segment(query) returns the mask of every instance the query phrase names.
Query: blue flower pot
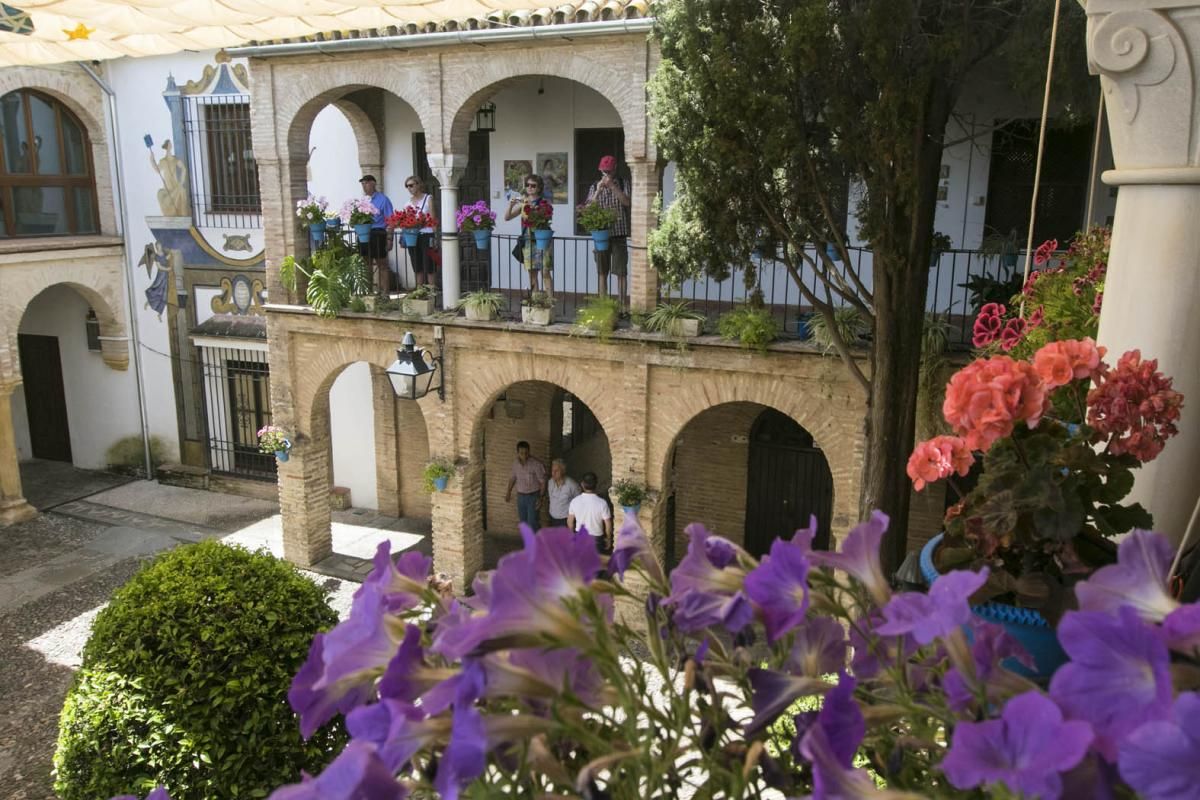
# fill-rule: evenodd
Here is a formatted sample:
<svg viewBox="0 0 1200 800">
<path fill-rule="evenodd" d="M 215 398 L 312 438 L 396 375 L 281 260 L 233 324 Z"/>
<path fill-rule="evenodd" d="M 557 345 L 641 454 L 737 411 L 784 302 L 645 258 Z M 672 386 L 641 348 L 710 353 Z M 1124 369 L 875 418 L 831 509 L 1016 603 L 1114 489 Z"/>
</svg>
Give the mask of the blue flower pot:
<svg viewBox="0 0 1200 800">
<path fill-rule="evenodd" d="M 483 229 L 473 231 L 475 245 L 478 250 L 486 250 L 489 248 L 491 235 L 491 231 L 487 229 Z"/>
<path fill-rule="evenodd" d="M 811 337 L 810 318 L 808 315 L 804 315 L 796 320 L 796 333 L 799 339 L 806 340 Z"/>
<path fill-rule="evenodd" d="M 1005 267 L 1011 269 L 1017 267 L 1018 257 L 1018 253 L 1005 253 L 1002 258 L 1003 263 Z"/>
<path fill-rule="evenodd" d="M 289 460 L 290 456 L 288 450 L 277 450 L 274 454 L 276 458 L 279 462 L 285 462 Z"/>
<path fill-rule="evenodd" d="M 319 223 L 313 223 L 309 225 L 311 237 L 315 240 L 320 240 L 324 235 L 326 229 L 326 225 L 323 221 Z"/>
<path fill-rule="evenodd" d="M 1022 645 L 1035 662 L 1037 668 L 1031 671 L 1014 659 L 1005 659 L 1001 664 L 1006 668 L 1021 675 L 1046 682 L 1068 659 L 1057 639 L 1056 632 L 1039 612 L 1033 610 L 996 602 L 990 602 L 971 607 L 975 615 L 1000 626 Z M 933 555 L 944 535 L 939 534 L 927 542 L 920 553 L 920 565 L 923 577 L 931 585 L 940 575 L 933 562 Z"/>
<path fill-rule="evenodd" d="M 325 220 L 325 227 L 329 230 L 336 230 L 340 228 L 341 224 L 340 219 L 335 218 Z"/>
<path fill-rule="evenodd" d="M 443 492 L 447 488 L 449 477 L 447 476 L 441 476 L 433 479 L 433 481 L 436 491 Z"/>
<path fill-rule="evenodd" d="M 610 230 L 592 230 L 591 235 L 596 251 L 607 251 L 609 248 L 610 234 Z"/>
<path fill-rule="evenodd" d="M 636 517 L 640 509 L 640 505 L 626 506 L 622 505 L 622 510 L 626 516 Z"/>
<path fill-rule="evenodd" d="M 356 236 L 360 242 L 365 243 L 369 241 L 370 234 L 372 226 L 369 222 L 366 224 L 357 224 L 353 226 Z"/>
<path fill-rule="evenodd" d="M 414 247 L 418 245 L 420 230 L 418 229 L 402 229 L 402 234 L 404 246 L 409 247 Z"/>
<path fill-rule="evenodd" d="M 546 250 L 553 237 L 553 229 L 536 229 L 533 231 L 535 240 L 535 246 L 537 250 Z"/>
</svg>

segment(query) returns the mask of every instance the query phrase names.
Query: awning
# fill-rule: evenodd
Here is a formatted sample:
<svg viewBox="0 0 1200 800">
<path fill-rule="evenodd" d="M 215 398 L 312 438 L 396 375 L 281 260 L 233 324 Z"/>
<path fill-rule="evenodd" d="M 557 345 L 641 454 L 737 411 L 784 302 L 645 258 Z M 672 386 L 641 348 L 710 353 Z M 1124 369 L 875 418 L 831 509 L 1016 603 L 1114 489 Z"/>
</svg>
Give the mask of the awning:
<svg viewBox="0 0 1200 800">
<path fill-rule="evenodd" d="M 29 65 L 159 55 L 186 50 L 211 50 L 250 42 L 301 38 L 327 32 L 406 29 L 414 25 L 439 27 L 451 20 L 487 19 L 490 15 L 529 8 L 529 0 L 410 0 L 406 2 L 377 2 L 373 0 L 18 0 L 15 6 L 0 4 L 0 66 Z M 566 7 L 624 5 L 625 2 L 569 2 Z M 540 11 L 552 16 L 556 10 L 547 8 Z"/>
</svg>

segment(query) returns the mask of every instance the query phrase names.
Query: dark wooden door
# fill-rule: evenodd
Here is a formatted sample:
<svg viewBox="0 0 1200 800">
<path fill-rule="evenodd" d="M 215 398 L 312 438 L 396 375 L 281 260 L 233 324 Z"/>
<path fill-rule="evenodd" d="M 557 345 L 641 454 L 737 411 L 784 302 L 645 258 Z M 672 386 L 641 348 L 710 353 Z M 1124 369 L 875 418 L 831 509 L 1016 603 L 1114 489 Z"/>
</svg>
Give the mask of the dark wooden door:
<svg viewBox="0 0 1200 800">
<path fill-rule="evenodd" d="M 795 531 L 808 525 L 812 514 L 818 518 L 818 532 L 813 543 L 816 549 L 828 548 L 832 505 L 832 476 L 823 452 L 814 446 L 811 435 L 792 419 L 774 409 L 767 409 L 760 414 L 752 428 L 749 457 L 745 543 L 747 551 L 757 557 L 769 551 L 772 542 L 777 538 L 791 538 Z"/>
<path fill-rule="evenodd" d="M 575 156 L 574 173 L 575 201 L 576 205 L 582 204 L 586 199 L 589 188 L 601 177 L 597 166 L 604 155 L 613 155 L 618 163 L 617 175 L 629 186 L 630 172 L 624 160 L 624 134 L 621 128 L 575 129 Z M 575 235 L 582 236 L 589 234 L 576 223 Z"/>
<path fill-rule="evenodd" d="M 459 184 L 459 205 L 490 199 L 490 134 L 473 131 L 469 133 L 468 162 Z M 473 234 L 462 233 L 460 237 L 460 288 L 464 292 L 487 288 L 491 285 L 490 274 L 490 253 L 476 249 Z M 424 132 L 414 132 L 413 137 L 413 161 L 416 175 L 425 183 L 426 190 L 437 202 L 440 215 L 440 187 L 428 164 Z"/>
<path fill-rule="evenodd" d="M 18 339 L 27 415 L 33 454 L 36 458 L 68 462 L 72 462 L 68 418 L 58 338 L 50 336 L 19 334 Z"/>
</svg>

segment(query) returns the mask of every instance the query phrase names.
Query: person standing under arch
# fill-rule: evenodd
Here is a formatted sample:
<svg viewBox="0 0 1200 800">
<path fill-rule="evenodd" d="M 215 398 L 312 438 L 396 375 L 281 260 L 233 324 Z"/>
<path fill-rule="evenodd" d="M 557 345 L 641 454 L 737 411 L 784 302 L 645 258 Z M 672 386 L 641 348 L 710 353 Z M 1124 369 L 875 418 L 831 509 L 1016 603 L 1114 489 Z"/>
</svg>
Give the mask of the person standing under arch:
<svg viewBox="0 0 1200 800">
<path fill-rule="evenodd" d="M 436 269 L 431 252 L 434 248 L 434 239 L 437 228 L 437 222 L 432 196 L 427 193 L 423 180 L 417 176 L 409 176 L 405 181 L 405 187 L 410 193 L 410 200 L 405 207 L 430 215 L 433 219 L 433 224 L 419 229 L 417 245 L 406 248 L 414 273 L 415 286 L 427 285 L 436 288 Z"/>
<path fill-rule="evenodd" d="M 391 290 L 391 272 L 388 265 L 388 254 L 393 246 L 392 237 L 386 226 L 386 219 L 395 211 L 389 198 L 381 192 L 377 191 L 377 182 L 374 175 L 366 174 L 359 180 L 364 194 L 377 211 L 372 220 L 370 234 L 367 242 L 358 242 L 359 254 L 370 266 L 380 291 L 386 292 Z"/>
<path fill-rule="evenodd" d="M 630 233 L 630 225 L 627 210 L 630 206 L 629 187 L 616 175 L 617 163 L 615 157 L 606 154 L 600 161 L 598 167 L 602 177 L 590 187 L 585 203 L 597 202 L 601 207 L 614 211 L 616 218 L 610 234 L 609 247 L 606 251 L 595 250 L 594 254 L 598 272 L 600 297 L 608 296 L 608 277 L 611 271 L 617 278 L 617 301 L 623 310 L 627 301 L 628 251 L 627 239 Z"/>
<path fill-rule="evenodd" d="M 538 249 L 535 244 L 533 230 L 527 222 L 526 214 L 540 203 L 546 203 L 543 196 L 545 184 L 543 178 L 535 173 L 526 176 L 524 184 L 525 196 L 513 197 L 505 214 L 505 221 L 511 220 L 519 215 L 522 219 L 522 231 L 520 243 L 523 253 L 523 265 L 529 275 L 530 293 L 539 291 L 538 272 L 542 275 L 542 290 L 548 295 L 553 295 L 553 272 L 552 245 L 547 245 L 545 249 Z"/>
</svg>

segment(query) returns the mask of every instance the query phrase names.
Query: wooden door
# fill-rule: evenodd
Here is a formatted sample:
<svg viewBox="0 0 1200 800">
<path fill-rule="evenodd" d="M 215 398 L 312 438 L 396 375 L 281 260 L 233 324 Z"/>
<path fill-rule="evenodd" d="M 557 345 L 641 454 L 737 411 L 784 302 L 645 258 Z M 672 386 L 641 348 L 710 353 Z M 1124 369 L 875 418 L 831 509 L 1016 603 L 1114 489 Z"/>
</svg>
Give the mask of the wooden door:
<svg viewBox="0 0 1200 800">
<path fill-rule="evenodd" d="M 630 185 L 630 172 L 624 158 L 624 134 L 622 128 L 575 129 L 575 158 L 574 169 L 575 205 L 582 204 L 586 199 L 589 188 L 601 177 L 598 168 L 599 160 L 606 155 L 613 155 L 618 161 L 617 175 L 626 185 Z M 589 232 L 582 229 L 576 221 L 575 236 L 586 236 Z"/>
<path fill-rule="evenodd" d="M 53 336 L 19 334 L 18 339 L 27 415 L 33 454 L 34 458 L 72 462 L 68 417 L 58 338 Z"/>
<path fill-rule="evenodd" d="M 814 446 L 811 435 L 792 419 L 774 409 L 767 409 L 760 414 L 752 428 L 748 468 L 745 548 L 757 558 L 768 551 L 775 538 L 790 538 L 796 530 L 808 526 L 812 515 L 818 518 L 818 531 L 813 548 L 824 549 L 828 548 L 832 505 L 832 476 L 822 451 Z"/>
</svg>

